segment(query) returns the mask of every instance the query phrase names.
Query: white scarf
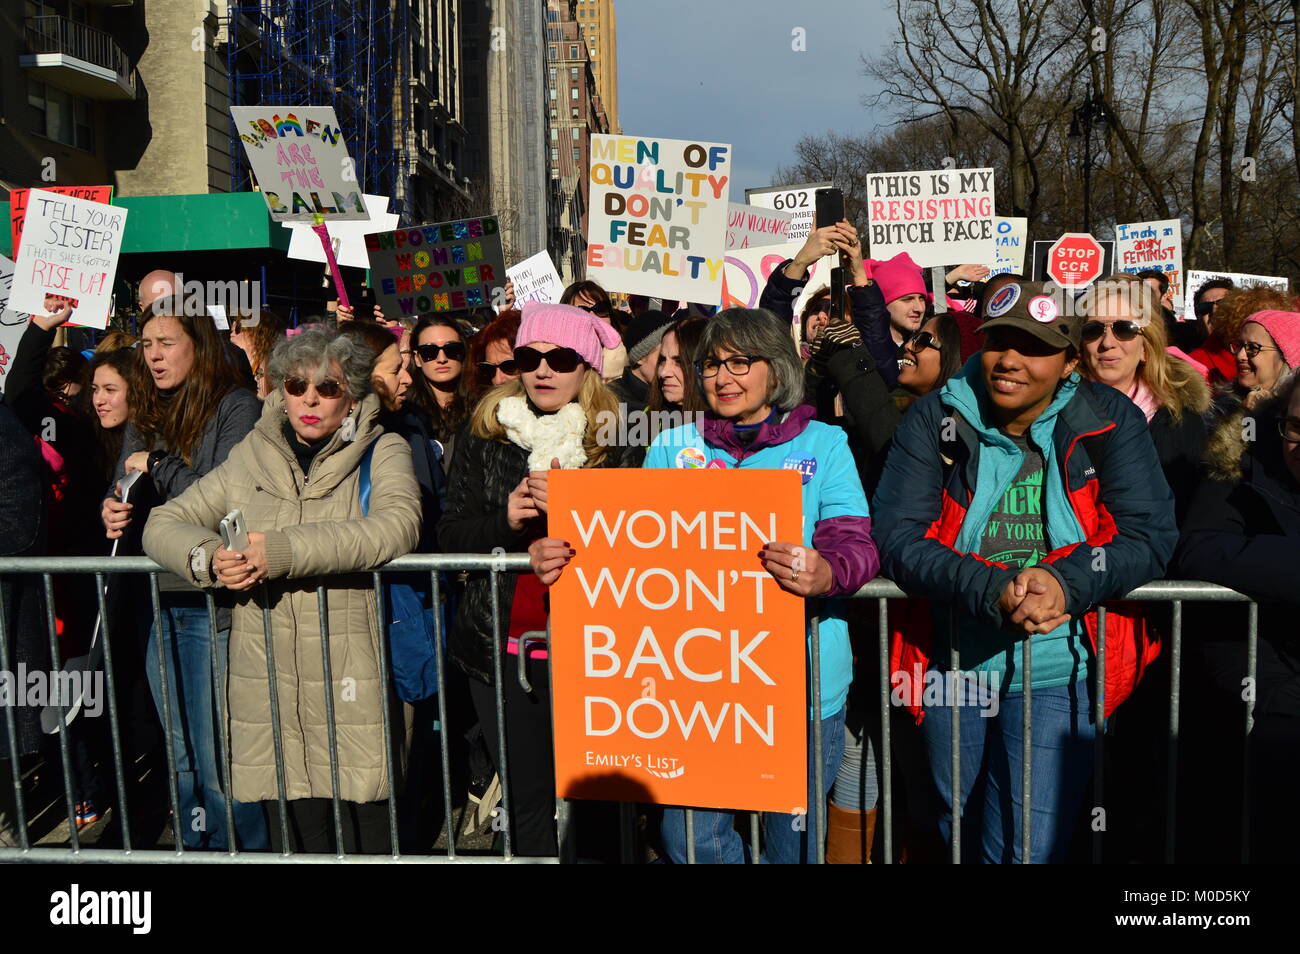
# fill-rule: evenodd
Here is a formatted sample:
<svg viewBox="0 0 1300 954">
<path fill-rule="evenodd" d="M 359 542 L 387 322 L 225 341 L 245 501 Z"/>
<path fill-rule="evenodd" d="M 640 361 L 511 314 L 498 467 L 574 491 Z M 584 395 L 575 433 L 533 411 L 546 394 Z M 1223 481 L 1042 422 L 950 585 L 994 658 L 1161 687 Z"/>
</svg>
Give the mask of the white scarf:
<svg viewBox="0 0 1300 954">
<path fill-rule="evenodd" d="M 515 395 L 501 399 L 497 411 L 497 420 L 505 428 L 507 437 L 518 446 L 529 451 L 528 464 L 530 471 L 544 471 L 551 468 L 552 459 L 559 459 L 562 468 L 577 469 L 586 465 L 587 457 L 583 442 L 588 424 L 586 414 L 580 404 L 571 402 L 553 414 L 539 416 L 532 411 L 522 396 Z"/>
</svg>

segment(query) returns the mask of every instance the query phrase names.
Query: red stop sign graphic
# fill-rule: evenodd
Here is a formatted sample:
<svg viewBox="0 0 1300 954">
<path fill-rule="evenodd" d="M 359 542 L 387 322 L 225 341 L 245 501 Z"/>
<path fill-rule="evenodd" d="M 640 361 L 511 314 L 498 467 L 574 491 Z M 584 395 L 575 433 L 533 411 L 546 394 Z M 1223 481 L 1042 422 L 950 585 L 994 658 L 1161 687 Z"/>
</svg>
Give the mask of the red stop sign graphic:
<svg viewBox="0 0 1300 954">
<path fill-rule="evenodd" d="M 1085 233 L 1065 233 L 1050 247 L 1047 262 L 1047 274 L 1052 281 L 1063 287 L 1082 288 L 1091 284 L 1101 276 L 1104 263 L 1104 249 L 1092 235 Z"/>
</svg>

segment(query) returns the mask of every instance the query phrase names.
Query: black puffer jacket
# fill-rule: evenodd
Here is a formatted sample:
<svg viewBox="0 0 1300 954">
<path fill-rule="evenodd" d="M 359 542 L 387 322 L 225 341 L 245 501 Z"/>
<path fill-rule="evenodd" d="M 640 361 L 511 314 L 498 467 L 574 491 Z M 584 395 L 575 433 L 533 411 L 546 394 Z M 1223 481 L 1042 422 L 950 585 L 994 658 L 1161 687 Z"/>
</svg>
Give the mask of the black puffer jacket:
<svg viewBox="0 0 1300 954">
<path fill-rule="evenodd" d="M 524 552 L 531 541 L 545 534 L 544 518 L 534 518 L 520 532 L 510 528 L 507 517 L 507 498 L 528 473 L 528 451 L 512 443 L 490 440 L 474 435 L 468 426 L 458 438 L 449 476 L 446 505 L 436 533 L 443 553 L 492 553 L 497 547 L 506 552 Z M 460 607 L 447 642 L 452 661 L 469 676 L 491 684 L 493 666 L 491 580 L 488 572 L 470 573 Z M 514 575 L 505 573 L 499 584 L 499 618 L 501 638 L 508 632 L 514 589 Z M 625 450 L 613 447 L 603 463 L 604 468 L 622 466 Z"/>
</svg>

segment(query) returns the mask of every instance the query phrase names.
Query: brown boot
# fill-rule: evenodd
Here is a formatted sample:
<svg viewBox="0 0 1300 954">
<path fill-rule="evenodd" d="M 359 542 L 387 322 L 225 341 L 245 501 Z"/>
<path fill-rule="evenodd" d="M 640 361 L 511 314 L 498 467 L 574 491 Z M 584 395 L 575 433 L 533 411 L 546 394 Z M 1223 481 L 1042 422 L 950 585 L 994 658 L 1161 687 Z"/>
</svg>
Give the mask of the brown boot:
<svg viewBox="0 0 1300 954">
<path fill-rule="evenodd" d="M 877 810 L 862 811 L 846 810 L 828 801 L 826 864 L 871 864 L 871 854 Z"/>
</svg>

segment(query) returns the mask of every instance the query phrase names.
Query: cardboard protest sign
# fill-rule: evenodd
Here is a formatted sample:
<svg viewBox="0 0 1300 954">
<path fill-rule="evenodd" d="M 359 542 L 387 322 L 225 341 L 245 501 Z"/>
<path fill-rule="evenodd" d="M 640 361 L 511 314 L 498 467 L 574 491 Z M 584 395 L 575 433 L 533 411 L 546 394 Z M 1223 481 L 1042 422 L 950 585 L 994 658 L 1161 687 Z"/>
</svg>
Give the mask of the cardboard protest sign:
<svg viewBox="0 0 1300 954">
<path fill-rule="evenodd" d="M 587 278 L 619 292 L 707 303 L 720 299 L 732 148 L 727 144 L 595 134 L 591 140 L 590 197 L 588 220 Z"/>
<path fill-rule="evenodd" d="M 565 287 L 547 251 L 542 251 L 507 269 L 506 276 L 512 282 L 516 308 L 520 308 L 525 302 L 536 301 L 547 303 L 558 303 Z"/>
<path fill-rule="evenodd" d="M 726 251 L 786 243 L 793 214 L 736 203 L 729 203 L 727 222 Z"/>
<path fill-rule="evenodd" d="M 757 308 L 760 297 L 770 275 L 783 262 L 792 258 L 802 248 L 803 242 L 797 241 L 779 245 L 729 251 L 726 256 L 724 291 L 720 306 L 724 308 L 733 307 Z M 831 270 L 837 263 L 837 256 L 826 256 L 813 264 L 804 283 L 804 288 L 794 303 L 794 315 L 798 315 L 809 297 L 817 290 L 829 284 Z"/>
<path fill-rule="evenodd" d="M 792 214 L 791 223 L 785 237 L 789 240 L 806 240 L 813 226 L 815 217 L 815 194 L 818 189 L 834 187 L 831 182 L 786 186 L 775 186 L 746 190 L 746 201 L 752 205 Z"/>
<path fill-rule="evenodd" d="M 15 274 L 10 307 L 32 314 L 45 314 L 44 301 L 47 294 L 72 299 L 76 323 L 101 330 L 106 327 L 110 311 L 115 274 L 128 213 L 127 209 L 32 189 L 23 230 L 23 242 L 15 264 Z"/>
<path fill-rule="evenodd" d="M 1186 273 L 1185 300 L 1180 320 L 1191 321 L 1196 319 L 1194 303 L 1194 297 L 1200 287 L 1210 280 L 1219 279 L 1230 279 L 1236 288 L 1248 288 L 1262 286 L 1267 286 L 1284 293 L 1288 291 L 1288 280 L 1284 277 L 1275 277 L 1238 273 L 1212 271 L 1190 270 Z"/>
<path fill-rule="evenodd" d="M 972 263 L 983 264 L 995 259 L 994 232 L 995 207 L 994 194 L 994 170 L 989 169 L 947 169 L 931 171 L 872 174 L 868 176 L 868 238 L 871 258 L 884 260 L 906 251 L 921 268 Z"/>
<path fill-rule="evenodd" d="M 800 476 L 797 471 L 704 469 L 695 470 L 556 470 L 550 476 L 548 533 L 570 541 L 578 553 L 551 590 L 550 650 L 557 786 L 559 796 L 787 813 L 807 809 L 807 655 L 803 601 L 781 589 L 754 556 L 766 541 L 801 541 Z"/>
<path fill-rule="evenodd" d="M 1057 241 L 1034 241 L 1032 251 L 1032 272 L 1030 278 L 1034 281 L 1047 281 L 1051 280 L 1048 274 L 1048 258 L 1050 250 Z M 1095 240 L 1102 250 L 1103 260 L 1100 270 L 1102 276 L 1114 273 L 1114 242 L 1109 240 Z"/>
<path fill-rule="evenodd" d="M 1000 274 L 1023 274 L 1024 261 L 1027 242 L 1027 217 L 995 217 L 995 256 L 990 266 L 990 278 Z"/>
<path fill-rule="evenodd" d="M 365 234 L 390 231 L 400 226 L 400 215 L 388 212 L 389 198 L 381 196 L 363 195 L 368 216 L 365 220 L 330 222 L 329 233 L 338 264 L 359 268 L 369 268 L 369 261 L 365 243 Z M 326 264 L 327 260 L 320 240 L 309 223 L 285 221 L 281 224 L 291 232 L 288 258 Z"/>
<path fill-rule="evenodd" d="M 375 298 L 387 318 L 398 318 L 433 312 L 459 312 L 493 306 L 497 289 L 505 289 L 505 268 L 498 222 L 495 215 L 406 228 L 365 236 Z"/>
<path fill-rule="evenodd" d="M 12 310 L 8 307 L 14 275 L 14 261 L 0 254 L 0 392 L 2 392 L 20 340 L 25 331 L 30 318 L 28 314 Z"/>
<path fill-rule="evenodd" d="M 367 220 L 368 215 L 343 132 L 338 124 L 333 107 L 231 106 L 230 111 L 257 183 L 266 201 L 271 218 L 276 221 L 312 222 L 315 213 L 327 220 Z"/>
<path fill-rule="evenodd" d="M 11 190 L 10 197 L 11 237 L 12 241 L 11 252 L 16 259 L 18 255 L 25 216 L 31 190 L 26 188 Z M 51 186 L 43 187 L 43 191 L 80 198 L 104 204 L 111 204 L 113 186 Z"/>
<path fill-rule="evenodd" d="M 1182 237 L 1180 220 L 1174 219 L 1128 224 L 1120 224 L 1115 226 L 1115 262 L 1119 271 L 1132 274 L 1145 270 L 1152 269 L 1164 272 L 1174 289 L 1173 308 L 1176 314 L 1182 309 L 1183 280 L 1182 267 Z"/>
</svg>

